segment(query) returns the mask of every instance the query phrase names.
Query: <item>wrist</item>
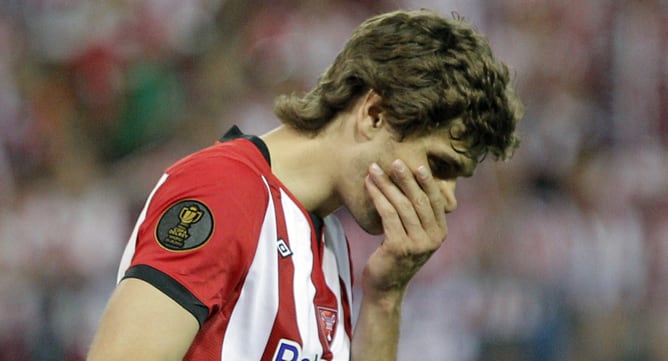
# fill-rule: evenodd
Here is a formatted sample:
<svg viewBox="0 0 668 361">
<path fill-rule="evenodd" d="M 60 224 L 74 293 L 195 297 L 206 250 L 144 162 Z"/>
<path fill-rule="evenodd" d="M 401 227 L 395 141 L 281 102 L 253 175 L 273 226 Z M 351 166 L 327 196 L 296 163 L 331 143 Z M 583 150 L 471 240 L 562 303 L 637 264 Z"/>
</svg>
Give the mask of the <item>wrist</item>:
<svg viewBox="0 0 668 361">
<path fill-rule="evenodd" d="M 398 311 L 401 307 L 405 293 L 405 288 L 380 289 L 372 287 L 366 287 L 362 289 L 363 294 L 363 298 L 367 303 L 371 303 L 380 309 L 390 313 Z"/>
</svg>

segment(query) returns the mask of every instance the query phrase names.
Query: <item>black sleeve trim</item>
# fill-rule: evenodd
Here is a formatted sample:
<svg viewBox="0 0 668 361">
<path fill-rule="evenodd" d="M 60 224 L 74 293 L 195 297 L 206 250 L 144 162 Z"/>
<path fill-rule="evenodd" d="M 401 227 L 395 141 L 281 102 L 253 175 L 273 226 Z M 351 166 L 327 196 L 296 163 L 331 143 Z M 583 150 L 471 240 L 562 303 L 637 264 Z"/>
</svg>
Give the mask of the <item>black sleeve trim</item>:
<svg viewBox="0 0 668 361">
<path fill-rule="evenodd" d="M 136 278 L 147 282 L 171 298 L 194 316 L 197 320 L 201 328 L 209 313 L 208 308 L 183 286 L 170 276 L 148 265 L 137 265 L 130 268 L 125 274 L 124 279 L 129 278 Z"/>
</svg>

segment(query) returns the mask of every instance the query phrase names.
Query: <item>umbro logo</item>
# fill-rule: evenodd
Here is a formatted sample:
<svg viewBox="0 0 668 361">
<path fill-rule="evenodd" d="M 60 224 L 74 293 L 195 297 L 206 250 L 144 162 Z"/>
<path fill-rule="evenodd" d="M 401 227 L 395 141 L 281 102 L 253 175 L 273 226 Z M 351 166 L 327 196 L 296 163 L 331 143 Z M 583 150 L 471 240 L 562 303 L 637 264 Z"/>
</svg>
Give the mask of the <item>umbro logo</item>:
<svg viewBox="0 0 668 361">
<path fill-rule="evenodd" d="M 293 253 L 289 247 L 286 241 L 281 238 L 280 237 L 277 241 L 277 249 L 282 258 L 286 258 L 292 255 Z"/>
</svg>

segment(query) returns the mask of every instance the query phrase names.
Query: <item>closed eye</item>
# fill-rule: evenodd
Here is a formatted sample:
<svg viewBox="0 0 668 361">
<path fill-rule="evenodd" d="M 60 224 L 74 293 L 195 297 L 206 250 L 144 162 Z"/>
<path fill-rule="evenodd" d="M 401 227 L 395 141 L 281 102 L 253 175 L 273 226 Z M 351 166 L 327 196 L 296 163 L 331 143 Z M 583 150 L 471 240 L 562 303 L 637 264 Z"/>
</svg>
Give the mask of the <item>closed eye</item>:
<svg viewBox="0 0 668 361">
<path fill-rule="evenodd" d="M 428 160 L 432 173 L 434 177 L 439 179 L 446 180 L 454 179 L 461 174 L 461 167 L 456 163 L 450 160 L 447 160 L 437 156 L 428 156 Z"/>
</svg>

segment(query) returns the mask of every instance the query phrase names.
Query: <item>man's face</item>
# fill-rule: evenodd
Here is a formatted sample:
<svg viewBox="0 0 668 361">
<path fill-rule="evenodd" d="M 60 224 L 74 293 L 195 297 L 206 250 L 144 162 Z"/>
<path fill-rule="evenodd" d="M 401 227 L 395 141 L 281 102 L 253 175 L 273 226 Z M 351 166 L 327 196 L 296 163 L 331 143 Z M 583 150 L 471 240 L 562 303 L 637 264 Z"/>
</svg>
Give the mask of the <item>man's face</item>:
<svg viewBox="0 0 668 361">
<path fill-rule="evenodd" d="M 369 196 L 364 185 L 364 179 L 372 162 L 376 162 L 387 174 L 391 174 L 391 163 L 397 159 L 401 159 L 413 173 L 421 165 L 426 166 L 431 172 L 446 201 L 446 214 L 456 210 L 457 204 L 455 189 L 457 178 L 471 176 L 476 166 L 477 162 L 456 151 L 453 147 L 457 149 L 464 149 L 464 145 L 450 138 L 450 133 L 446 130 L 438 130 L 426 136 L 409 138 L 399 142 L 397 138 L 387 131 L 381 136 L 377 137 L 369 147 L 368 151 L 362 152 L 353 163 L 354 174 L 348 183 L 348 187 L 352 187 L 349 192 L 344 192 L 344 202 L 351 214 L 365 231 L 372 234 L 379 234 L 383 232 L 382 221 Z"/>
</svg>

